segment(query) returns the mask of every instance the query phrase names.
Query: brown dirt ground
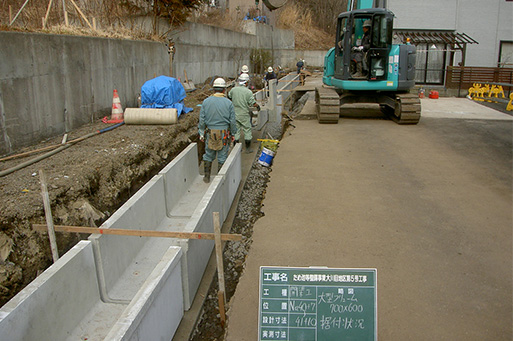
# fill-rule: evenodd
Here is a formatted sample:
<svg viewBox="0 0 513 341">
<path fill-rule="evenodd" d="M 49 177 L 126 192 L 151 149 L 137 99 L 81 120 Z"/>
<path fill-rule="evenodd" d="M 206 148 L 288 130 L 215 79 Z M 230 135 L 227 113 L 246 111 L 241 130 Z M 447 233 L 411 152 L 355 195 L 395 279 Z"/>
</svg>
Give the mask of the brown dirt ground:
<svg viewBox="0 0 513 341">
<path fill-rule="evenodd" d="M 187 95 L 185 105 L 196 109 L 180 117 L 177 125 L 170 126 L 158 125 L 153 126 L 133 125 L 123 125 L 113 130 L 86 139 L 50 157 L 10 174 L 0 178 L 0 305 L 4 304 L 51 264 L 52 260 L 47 234 L 34 231 L 30 224 L 46 222 L 42 197 L 39 170 L 43 170 L 46 176 L 54 223 L 62 225 L 89 226 L 98 226 L 106 219 L 146 182 L 192 142 L 197 142 L 197 125 L 199 117 L 199 109 L 195 106 L 207 96 L 209 92 L 196 91 Z M 58 248 L 61 255 L 87 235 L 57 233 Z M 68 141 L 110 126 L 99 121 L 69 132 Z M 42 154 L 40 153 L 21 158 L 0 162 L 0 170 L 8 169 Z M 61 143 L 62 135 L 22 151 L 33 150 Z"/>
</svg>

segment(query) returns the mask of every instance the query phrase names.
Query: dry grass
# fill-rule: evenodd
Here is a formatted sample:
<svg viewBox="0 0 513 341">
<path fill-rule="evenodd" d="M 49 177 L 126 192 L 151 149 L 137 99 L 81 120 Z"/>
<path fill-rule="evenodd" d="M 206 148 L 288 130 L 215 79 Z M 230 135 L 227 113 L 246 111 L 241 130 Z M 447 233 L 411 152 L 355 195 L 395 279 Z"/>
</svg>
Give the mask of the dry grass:
<svg viewBox="0 0 513 341">
<path fill-rule="evenodd" d="M 213 9 L 206 6 L 205 7 L 194 12 L 189 19 L 194 22 L 209 25 L 220 27 L 234 31 L 243 32 L 243 27 L 242 23 L 243 15 L 240 13 L 231 13 L 218 9 Z"/>
<path fill-rule="evenodd" d="M 49 0 L 31 0 L 20 14 L 12 27 L 8 26 L 10 22 L 9 5 L 11 6 L 11 16 L 14 17 L 22 6 L 25 0 L 0 0 L 0 30 L 33 31 L 46 33 L 118 38 L 123 39 L 138 39 L 164 41 L 164 38 L 145 32 L 134 24 L 138 13 L 133 8 L 122 6 L 120 1 L 90 0 L 75 0 L 91 25 L 94 17 L 96 21 L 97 29 L 91 29 L 88 24 L 70 2 L 66 1 L 70 26 L 65 26 L 62 5 L 62 1 L 53 0 L 48 17 L 47 28 L 42 29 L 42 18 L 45 17 Z M 295 31 L 295 46 L 299 49 L 329 49 L 333 44 L 334 38 L 321 29 L 316 27 L 311 11 L 291 4 L 279 10 L 278 27 Z M 193 13 L 188 20 L 195 22 L 216 26 L 235 31 L 243 32 L 243 14 L 239 12 L 228 12 L 204 6 Z"/>
<path fill-rule="evenodd" d="M 90 0 L 75 0 L 82 14 L 76 9 L 71 2 L 66 1 L 66 8 L 68 15 L 69 25 L 65 26 L 64 13 L 61 0 L 53 0 L 49 11 L 45 28 L 43 28 L 43 20 L 47 12 L 49 0 L 31 0 L 20 13 L 13 25 L 9 26 L 11 20 L 15 17 L 26 0 L 0 0 L 0 31 L 24 31 L 61 34 L 128 39 L 166 41 L 163 37 L 157 36 L 143 30 L 135 24 L 138 14 L 131 8 L 124 6 L 118 1 Z M 97 29 L 90 28 L 94 22 Z M 9 14 L 9 4 L 12 8 Z M 87 21 L 83 18 L 82 13 L 86 17 Z"/>
<path fill-rule="evenodd" d="M 323 30 L 315 26 L 310 10 L 304 9 L 294 5 L 288 5 L 280 10 L 277 26 L 280 28 L 293 30 L 295 34 L 295 47 L 298 49 L 314 50 L 315 49 L 328 49 L 334 45 L 334 38 Z"/>
</svg>

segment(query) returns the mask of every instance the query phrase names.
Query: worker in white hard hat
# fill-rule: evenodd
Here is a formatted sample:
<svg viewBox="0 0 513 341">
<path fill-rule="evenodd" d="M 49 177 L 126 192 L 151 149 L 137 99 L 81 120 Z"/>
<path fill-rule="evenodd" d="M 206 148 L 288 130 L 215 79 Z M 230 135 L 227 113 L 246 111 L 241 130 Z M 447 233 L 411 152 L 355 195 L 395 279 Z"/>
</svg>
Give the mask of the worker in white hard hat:
<svg viewBox="0 0 513 341">
<path fill-rule="evenodd" d="M 277 77 L 272 66 L 267 67 L 267 71 L 264 77 L 265 83 L 266 88 L 268 89 L 269 87 L 269 81 L 273 79 L 277 79 Z M 267 89 L 266 93 L 269 94 L 269 93 Z"/>
<path fill-rule="evenodd" d="M 204 182 L 210 182 L 211 166 L 217 154 L 218 166 L 219 171 L 228 157 L 230 140 L 233 140 L 233 135 L 237 133 L 237 126 L 235 118 L 235 111 L 232 102 L 225 97 L 226 83 L 223 78 L 216 78 L 213 83 L 214 94 L 203 101 L 201 108 L 198 129 L 200 140 L 205 142 L 205 152 L 203 156 L 204 166 Z"/>
<path fill-rule="evenodd" d="M 265 79 L 267 83 L 272 79 L 276 79 L 277 77 L 275 72 L 274 71 L 273 67 L 269 66 L 267 70 L 267 72 L 265 76 Z"/>
<path fill-rule="evenodd" d="M 356 72 L 352 76 L 352 78 L 365 78 L 364 71 L 367 71 L 366 53 L 370 48 L 370 38 L 371 20 L 365 20 L 363 24 L 363 30 L 364 34 L 362 38 L 360 43 L 353 47 L 352 59 L 356 64 Z"/>
<path fill-rule="evenodd" d="M 235 116 L 237 127 L 237 131 L 235 135 L 235 139 L 237 142 L 241 142 L 241 135 L 243 134 L 247 153 L 252 153 L 251 144 L 252 140 L 251 117 L 250 108 L 255 107 L 259 111 L 261 107 L 257 104 L 252 92 L 252 91 L 247 88 L 249 77 L 247 74 L 241 74 L 238 79 L 238 85 L 229 91 L 228 98 L 232 100 L 235 110 Z"/>
</svg>

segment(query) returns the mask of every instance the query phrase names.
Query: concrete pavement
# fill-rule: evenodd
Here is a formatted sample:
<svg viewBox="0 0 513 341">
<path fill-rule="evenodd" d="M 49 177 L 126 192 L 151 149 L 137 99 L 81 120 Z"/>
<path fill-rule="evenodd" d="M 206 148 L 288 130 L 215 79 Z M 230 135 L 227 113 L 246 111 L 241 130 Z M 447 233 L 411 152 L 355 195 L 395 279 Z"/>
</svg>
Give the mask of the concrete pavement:
<svg viewBox="0 0 513 341">
<path fill-rule="evenodd" d="M 320 125 L 314 120 L 294 120 L 295 128 L 285 133 L 274 162 L 263 208 L 265 215 L 254 226 L 253 243 L 237 290 L 229 305 L 226 341 L 256 340 L 258 336 L 259 266 L 324 266 L 340 268 L 378 268 L 378 338 L 382 340 L 512 340 L 512 156 L 513 122 L 511 117 L 467 100 L 442 98 L 438 100 L 424 99 L 421 122 L 414 126 L 399 126 L 389 120 L 341 118 L 338 125 Z M 313 114 L 312 96 L 303 110 L 307 114 Z"/>
</svg>

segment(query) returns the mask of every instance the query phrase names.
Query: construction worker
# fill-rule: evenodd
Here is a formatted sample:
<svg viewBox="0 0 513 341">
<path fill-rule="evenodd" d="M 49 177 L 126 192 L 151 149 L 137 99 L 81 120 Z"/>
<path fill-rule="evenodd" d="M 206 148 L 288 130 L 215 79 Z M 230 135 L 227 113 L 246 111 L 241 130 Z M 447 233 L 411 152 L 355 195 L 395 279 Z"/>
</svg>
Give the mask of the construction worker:
<svg viewBox="0 0 513 341">
<path fill-rule="evenodd" d="M 265 87 L 267 88 L 266 93 L 267 97 L 269 94 L 269 81 L 273 79 L 277 79 L 276 73 L 275 73 L 273 68 L 270 66 L 269 66 L 265 75 L 264 74 Z"/>
<path fill-rule="evenodd" d="M 252 137 L 250 108 L 255 107 L 259 112 L 261 107 L 257 104 L 252 92 L 252 91 L 247 88 L 249 77 L 247 74 L 241 74 L 238 79 L 238 86 L 235 86 L 228 94 L 228 98 L 232 100 L 235 110 L 235 117 L 237 126 L 237 130 L 235 137 L 236 142 L 240 142 L 241 133 L 243 133 L 245 142 L 246 152 L 248 153 L 252 153 L 251 144 Z"/>
<path fill-rule="evenodd" d="M 356 64 L 356 73 L 352 74 L 352 78 L 365 78 L 364 71 L 368 70 L 365 55 L 366 57 L 366 53 L 370 48 L 370 36 L 371 20 L 365 20 L 363 24 L 363 28 L 364 34 L 360 45 L 353 47 L 353 60 Z"/>
<path fill-rule="evenodd" d="M 300 73 L 304 66 L 304 60 L 300 59 L 297 63 L 296 65 L 297 69 L 297 74 L 301 74 Z"/>
<path fill-rule="evenodd" d="M 275 72 L 274 71 L 273 67 L 269 66 L 267 70 L 267 72 L 265 76 L 265 80 L 267 84 L 272 79 L 276 79 L 277 77 Z"/>
<path fill-rule="evenodd" d="M 203 181 L 209 184 L 212 164 L 217 154 L 218 164 L 219 171 L 227 158 L 229 151 L 230 140 L 233 140 L 232 135 L 237 132 L 237 127 L 235 119 L 235 111 L 232 102 L 225 97 L 226 83 L 223 78 L 216 78 L 213 83 L 214 94 L 204 100 L 201 107 L 198 128 L 198 132 L 200 136 L 200 140 L 205 142 L 205 152 L 203 156 L 204 166 L 204 176 Z"/>
</svg>

